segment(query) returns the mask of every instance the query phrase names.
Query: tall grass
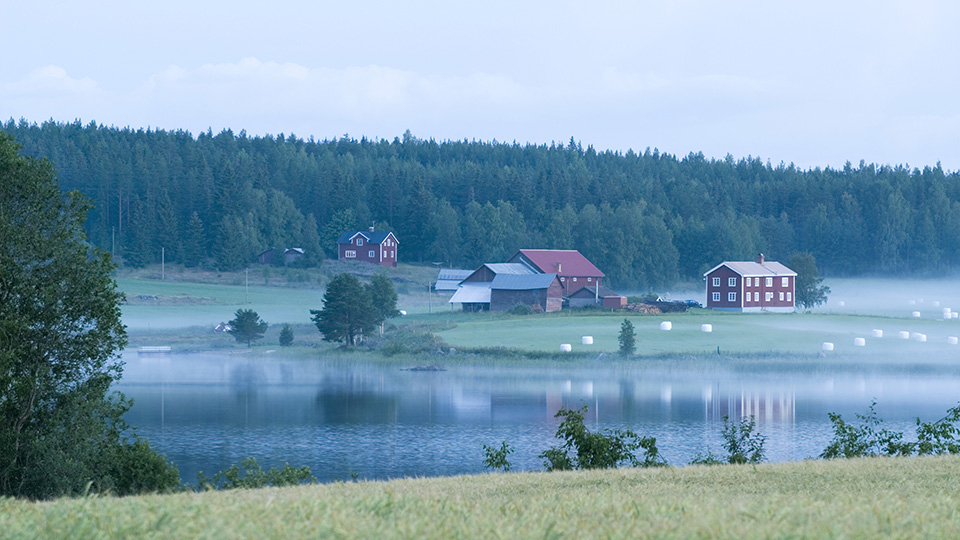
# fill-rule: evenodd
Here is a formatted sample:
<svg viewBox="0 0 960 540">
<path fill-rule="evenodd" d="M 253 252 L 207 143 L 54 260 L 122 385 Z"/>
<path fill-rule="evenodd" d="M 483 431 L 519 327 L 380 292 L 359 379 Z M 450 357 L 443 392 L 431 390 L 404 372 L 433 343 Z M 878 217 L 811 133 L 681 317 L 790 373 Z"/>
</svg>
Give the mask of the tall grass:
<svg viewBox="0 0 960 540">
<path fill-rule="evenodd" d="M 38 503 L 8 499 L 0 501 L 0 536 L 15 538 L 579 538 L 955 538 L 960 536 L 960 458 L 954 457 L 902 459 L 888 458 L 790 463 L 774 465 L 631 469 L 554 473 L 501 474 L 322 485 L 122 498 L 87 498 Z"/>
</svg>

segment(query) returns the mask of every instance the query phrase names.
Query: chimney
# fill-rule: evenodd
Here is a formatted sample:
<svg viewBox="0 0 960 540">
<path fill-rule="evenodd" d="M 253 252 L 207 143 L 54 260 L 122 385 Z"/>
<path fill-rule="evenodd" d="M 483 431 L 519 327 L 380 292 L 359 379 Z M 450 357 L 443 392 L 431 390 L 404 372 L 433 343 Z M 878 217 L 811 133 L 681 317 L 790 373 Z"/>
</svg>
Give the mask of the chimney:
<svg viewBox="0 0 960 540">
<path fill-rule="evenodd" d="M 757 258 L 757 263 L 763 265 L 764 263 L 764 255 L 761 253 L 760 253 Z"/>
<path fill-rule="evenodd" d="M 375 228 L 374 224 L 369 227 L 369 232 L 372 233 L 374 232 Z"/>
<path fill-rule="evenodd" d="M 562 272 L 561 265 L 561 264 L 559 261 L 556 265 L 558 274 Z"/>
</svg>

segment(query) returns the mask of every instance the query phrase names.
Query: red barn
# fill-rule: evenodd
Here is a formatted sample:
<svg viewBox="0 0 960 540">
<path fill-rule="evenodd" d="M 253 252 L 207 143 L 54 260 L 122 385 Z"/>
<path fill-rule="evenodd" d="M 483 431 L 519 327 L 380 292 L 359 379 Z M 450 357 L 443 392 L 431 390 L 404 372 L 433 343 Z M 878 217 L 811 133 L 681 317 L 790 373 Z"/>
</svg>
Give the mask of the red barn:
<svg viewBox="0 0 960 540">
<path fill-rule="evenodd" d="M 704 274 L 706 281 L 706 307 L 723 310 L 749 312 L 759 311 L 790 312 L 795 311 L 795 283 L 796 273 L 778 262 L 767 262 L 761 253 L 756 262 L 723 262 Z"/>
<path fill-rule="evenodd" d="M 563 287 L 563 295 L 567 296 L 583 287 L 594 287 L 600 284 L 604 274 L 592 263 L 577 250 L 561 250 L 521 249 L 507 261 L 511 263 L 524 263 L 540 273 L 556 273 Z"/>
<path fill-rule="evenodd" d="M 371 227 L 370 231 L 344 232 L 338 240 L 339 260 L 352 260 L 368 262 L 384 266 L 397 267 L 397 251 L 398 241 L 392 232 L 374 232 Z"/>
</svg>

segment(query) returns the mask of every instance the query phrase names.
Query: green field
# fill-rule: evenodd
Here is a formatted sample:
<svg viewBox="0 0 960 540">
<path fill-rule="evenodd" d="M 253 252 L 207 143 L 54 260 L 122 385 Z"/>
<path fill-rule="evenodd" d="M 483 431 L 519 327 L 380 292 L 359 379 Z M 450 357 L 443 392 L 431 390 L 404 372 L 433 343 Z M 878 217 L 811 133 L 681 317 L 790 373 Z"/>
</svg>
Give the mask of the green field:
<svg viewBox="0 0 960 540">
<path fill-rule="evenodd" d="M 0 536 L 7 538 L 247 538 L 270 539 L 309 538 L 464 538 L 957 538 L 960 534 L 960 457 L 934 458 L 878 458 L 858 460 L 814 461 L 768 465 L 633 469 L 556 473 L 517 473 L 353 483 L 121 498 L 95 497 L 38 503 L 8 499 L 0 501 Z"/>
</svg>

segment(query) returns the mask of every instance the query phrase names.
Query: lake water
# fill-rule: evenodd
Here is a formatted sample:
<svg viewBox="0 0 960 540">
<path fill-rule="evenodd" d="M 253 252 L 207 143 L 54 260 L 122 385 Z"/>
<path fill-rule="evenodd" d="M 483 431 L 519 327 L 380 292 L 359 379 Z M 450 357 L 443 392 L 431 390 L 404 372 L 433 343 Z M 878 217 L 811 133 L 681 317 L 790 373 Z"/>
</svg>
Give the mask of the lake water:
<svg viewBox="0 0 960 540">
<path fill-rule="evenodd" d="M 960 399 L 960 371 L 951 367 L 910 368 L 872 367 L 827 368 L 813 357 L 811 369 L 738 364 L 735 368 L 685 368 L 681 360 L 660 368 L 624 363 L 536 368 L 453 366 L 436 373 L 330 360 L 283 359 L 274 355 L 255 356 L 222 354 L 150 355 L 127 351 L 123 379 L 115 387 L 136 401 L 126 418 L 138 433 L 178 466 L 184 481 L 194 484 L 198 470 L 210 475 L 252 456 L 264 467 L 309 466 L 319 481 L 349 480 L 352 473 L 363 479 L 467 474 L 484 472 L 482 445 L 498 446 L 505 439 L 516 451 L 509 456 L 515 470 L 542 470 L 540 452 L 559 442 L 554 437 L 559 420 L 553 416 L 559 408 L 588 405 L 587 424 L 590 430 L 629 428 L 645 436 L 654 436 L 662 454 L 672 466 L 687 464 L 697 453 L 709 451 L 721 456 L 723 416 L 755 415 L 769 461 L 801 460 L 819 455 L 833 437 L 827 412 L 838 412 L 850 423 L 856 413 L 865 413 L 874 397 L 885 427 L 912 435 L 915 417 L 927 422 L 938 420 Z"/>
</svg>

